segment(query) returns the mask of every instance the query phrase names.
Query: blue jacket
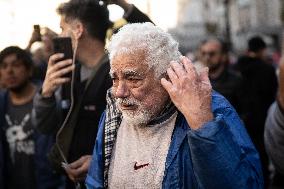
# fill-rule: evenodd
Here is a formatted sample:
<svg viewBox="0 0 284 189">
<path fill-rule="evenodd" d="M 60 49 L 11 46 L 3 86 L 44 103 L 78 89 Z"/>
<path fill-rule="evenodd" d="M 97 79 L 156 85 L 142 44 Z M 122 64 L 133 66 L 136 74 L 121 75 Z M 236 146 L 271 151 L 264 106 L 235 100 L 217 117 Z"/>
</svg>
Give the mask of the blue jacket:
<svg viewBox="0 0 284 189">
<path fill-rule="evenodd" d="M 40 189 L 58 188 L 62 187 L 62 186 L 64 182 L 62 177 L 57 174 L 54 173 L 49 163 L 47 158 L 47 154 L 50 150 L 51 146 L 54 144 L 55 140 L 54 136 L 40 134 L 36 131 L 34 135 L 35 145 L 35 149 L 36 149 L 34 158 L 35 160 L 35 172 L 37 184 L 37 188 Z M 5 125 L 5 116 L 8 97 L 8 93 L 5 91 L 1 91 L 0 94 L 0 134 L 2 133 L 2 136 L 0 135 L 0 189 L 4 188 L 6 187 L 2 187 L 3 185 L 3 178 L 1 173 L 5 173 L 5 171 L 2 165 L 4 163 L 2 147 L 3 143 L 5 137 L 4 136 L 3 129 Z"/>
<path fill-rule="evenodd" d="M 228 188 L 233 189 L 256 189 L 263 188 L 263 180 L 260 162 L 258 154 L 251 141 L 240 119 L 235 111 L 226 99 L 217 93 L 213 93 L 212 98 L 212 108 L 215 119 L 205 124 L 199 129 L 194 131 L 190 129 L 183 115 L 179 113 L 166 161 L 166 165 L 162 187 L 163 189 L 173 188 L 208 189 L 224 189 Z M 103 176 L 104 166 L 103 152 L 104 126 L 105 115 L 103 113 L 102 117 L 90 168 L 86 180 L 86 185 L 88 189 L 103 188 L 104 184 Z"/>
</svg>

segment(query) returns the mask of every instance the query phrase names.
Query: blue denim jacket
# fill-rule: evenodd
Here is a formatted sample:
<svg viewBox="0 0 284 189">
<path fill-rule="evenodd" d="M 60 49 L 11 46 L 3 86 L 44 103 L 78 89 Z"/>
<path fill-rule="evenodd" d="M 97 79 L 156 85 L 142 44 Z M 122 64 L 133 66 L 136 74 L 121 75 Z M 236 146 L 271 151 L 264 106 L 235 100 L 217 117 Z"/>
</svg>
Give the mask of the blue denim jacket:
<svg viewBox="0 0 284 189">
<path fill-rule="evenodd" d="M 235 111 L 226 99 L 220 95 L 214 92 L 212 96 L 212 108 L 215 119 L 205 124 L 199 129 L 194 131 L 190 129 L 183 115 L 179 113 L 166 161 L 166 167 L 162 184 L 162 188 L 166 189 L 171 188 L 183 188 L 198 189 L 196 188 L 224 189 L 228 188 L 233 189 L 256 189 L 263 188 L 263 180 L 260 162 L 258 154 L 251 141 L 240 119 Z M 104 183 L 103 178 L 103 172 L 104 168 L 103 163 L 103 131 L 105 116 L 103 113 L 95 145 L 90 169 L 86 179 L 86 185 L 88 189 L 103 188 Z"/>
</svg>

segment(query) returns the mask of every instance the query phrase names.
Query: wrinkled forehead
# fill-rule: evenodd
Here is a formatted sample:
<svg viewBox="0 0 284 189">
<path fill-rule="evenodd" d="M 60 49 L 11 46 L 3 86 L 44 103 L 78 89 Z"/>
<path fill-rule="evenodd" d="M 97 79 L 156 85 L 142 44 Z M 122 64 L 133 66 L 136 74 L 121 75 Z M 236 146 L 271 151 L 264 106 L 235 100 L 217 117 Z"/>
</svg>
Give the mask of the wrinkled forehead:
<svg viewBox="0 0 284 189">
<path fill-rule="evenodd" d="M 147 61 L 146 60 L 146 54 L 140 51 L 133 52 L 129 53 L 130 52 L 120 53 L 116 54 L 111 60 L 111 66 L 110 64 L 111 70 L 110 68 L 110 73 L 139 73 L 141 74 L 146 71 L 149 70 L 149 65 Z"/>
</svg>

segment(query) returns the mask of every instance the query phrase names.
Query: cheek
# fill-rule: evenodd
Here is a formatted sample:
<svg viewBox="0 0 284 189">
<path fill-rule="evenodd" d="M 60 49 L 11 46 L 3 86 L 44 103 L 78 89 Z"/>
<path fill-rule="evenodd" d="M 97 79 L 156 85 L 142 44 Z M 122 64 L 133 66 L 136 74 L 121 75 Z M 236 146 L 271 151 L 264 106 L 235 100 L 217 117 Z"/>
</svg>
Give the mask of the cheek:
<svg viewBox="0 0 284 189">
<path fill-rule="evenodd" d="M 1 70 L 0 73 L 0 80 L 3 81 L 5 80 L 7 76 L 6 72 L 5 72 Z"/>
<path fill-rule="evenodd" d="M 14 72 L 17 77 L 21 80 L 25 80 L 25 79 L 29 78 L 29 72 L 24 68 L 20 69 L 19 67 L 19 69 L 15 69 Z"/>
<path fill-rule="evenodd" d="M 2 69 L 0 69 L 0 77 L 4 74 L 5 74 L 4 70 Z"/>
<path fill-rule="evenodd" d="M 144 101 L 148 99 L 147 89 L 143 88 L 134 88 L 130 89 L 130 96 L 143 103 Z M 149 93 L 149 90 L 148 91 Z"/>
<path fill-rule="evenodd" d="M 142 103 L 144 107 L 152 108 L 158 106 L 160 106 L 164 104 L 168 96 L 168 95 L 164 89 L 160 87 L 155 87 L 151 88 L 146 88 L 142 90 L 138 91 L 136 91 L 132 93 L 134 98 L 138 100 Z M 136 92 L 138 93 L 135 93 Z"/>
<path fill-rule="evenodd" d="M 217 63 L 221 62 L 223 58 L 221 57 L 223 56 L 217 56 L 214 58 L 214 62 L 218 62 Z"/>
<path fill-rule="evenodd" d="M 117 87 L 113 85 L 111 88 L 111 92 L 113 96 L 115 96 L 117 89 Z"/>
</svg>

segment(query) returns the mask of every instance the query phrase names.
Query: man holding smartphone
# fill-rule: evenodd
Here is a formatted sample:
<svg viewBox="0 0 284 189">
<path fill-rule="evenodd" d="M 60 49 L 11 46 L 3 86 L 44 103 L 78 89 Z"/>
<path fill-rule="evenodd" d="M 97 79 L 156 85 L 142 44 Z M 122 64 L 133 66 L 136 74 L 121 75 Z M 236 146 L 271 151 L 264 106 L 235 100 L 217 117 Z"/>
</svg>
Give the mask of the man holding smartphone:
<svg viewBox="0 0 284 189">
<path fill-rule="evenodd" d="M 73 52 L 79 64 L 73 65 L 74 60 L 70 59 L 62 60 L 65 54 L 55 54 L 50 57 L 45 79 L 41 90 L 36 96 L 34 100 L 35 114 L 35 120 L 39 129 L 45 133 L 56 133 L 60 129 L 60 131 L 57 136 L 57 143 L 49 155 L 49 157 L 56 169 L 63 171 L 62 166 L 69 177 L 66 183 L 66 188 L 75 188 L 74 183 L 83 182 L 89 166 L 97 132 L 99 119 L 101 114 L 105 108 L 106 102 L 105 98 L 107 89 L 112 85 L 111 81 L 109 77 L 109 61 L 104 49 L 105 45 L 106 31 L 111 25 L 109 18 L 109 14 L 106 6 L 102 6 L 96 1 L 88 1 L 72 0 L 68 2 L 61 4 L 57 10 L 61 18 L 60 24 L 62 31 L 61 36 L 66 37 L 71 37 L 72 40 Z M 63 120 L 62 112 L 65 108 L 69 108 L 68 103 L 62 103 L 62 94 L 57 94 L 58 88 L 70 82 L 71 78 L 64 77 L 65 73 L 69 73 L 74 70 L 74 105 L 64 127 L 60 128 Z M 150 21 L 147 16 L 148 20 L 141 19 L 140 21 Z M 125 2 L 123 0 L 116 2 Z M 134 7 L 130 5 L 128 8 Z M 129 15 L 130 19 L 131 11 Z"/>
</svg>

